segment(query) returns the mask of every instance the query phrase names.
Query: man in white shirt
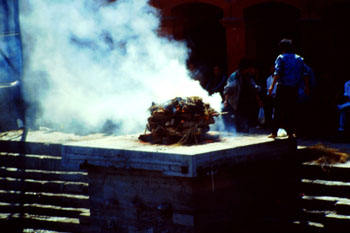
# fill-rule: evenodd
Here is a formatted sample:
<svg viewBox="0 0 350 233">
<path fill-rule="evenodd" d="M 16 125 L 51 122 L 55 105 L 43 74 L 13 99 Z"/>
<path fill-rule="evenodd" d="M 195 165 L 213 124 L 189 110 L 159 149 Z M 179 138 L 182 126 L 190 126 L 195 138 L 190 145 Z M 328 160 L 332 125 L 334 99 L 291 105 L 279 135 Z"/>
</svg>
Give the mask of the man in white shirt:
<svg viewBox="0 0 350 233">
<path fill-rule="evenodd" d="M 339 126 L 338 131 L 343 132 L 345 129 L 346 117 L 346 113 L 350 111 L 350 80 L 348 80 L 344 85 L 344 96 L 346 99 L 345 103 L 341 104 L 337 106 L 339 110 L 340 114 L 339 121 Z"/>
</svg>

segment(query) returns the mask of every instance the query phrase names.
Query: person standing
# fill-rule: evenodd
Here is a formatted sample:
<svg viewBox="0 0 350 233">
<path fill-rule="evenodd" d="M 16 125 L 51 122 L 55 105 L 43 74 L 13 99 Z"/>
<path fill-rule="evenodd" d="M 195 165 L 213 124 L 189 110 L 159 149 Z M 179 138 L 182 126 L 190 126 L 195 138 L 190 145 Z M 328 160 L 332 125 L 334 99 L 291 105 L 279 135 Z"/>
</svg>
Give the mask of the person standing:
<svg viewBox="0 0 350 233">
<path fill-rule="evenodd" d="M 277 133 L 279 128 L 285 128 L 289 138 L 296 138 L 296 123 L 295 121 L 297 108 L 298 94 L 298 89 L 300 82 L 305 81 L 305 92 L 307 96 L 309 93 L 309 83 L 307 77 L 305 66 L 303 58 L 294 52 L 292 40 L 288 39 L 282 39 L 279 44 L 280 55 L 275 59 L 275 70 L 272 83 L 267 93 L 271 96 L 275 85 L 277 85 L 276 94 L 276 101 L 275 116 L 271 135 L 268 136 L 271 138 L 277 138 Z"/>
<path fill-rule="evenodd" d="M 252 61 L 248 59 L 244 58 L 240 61 L 238 70 L 237 70 L 230 75 L 224 88 L 224 102 L 225 110 L 230 113 L 225 117 L 230 119 L 234 118 L 234 123 L 238 132 L 249 132 L 249 128 L 254 126 L 257 124 L 257 120 L 258 110 L 262 103 L 259 96 L 259 92 L 261 88 L 256 84 L 254 79 L 256 75 L 256 69 Z"/>
</svg>

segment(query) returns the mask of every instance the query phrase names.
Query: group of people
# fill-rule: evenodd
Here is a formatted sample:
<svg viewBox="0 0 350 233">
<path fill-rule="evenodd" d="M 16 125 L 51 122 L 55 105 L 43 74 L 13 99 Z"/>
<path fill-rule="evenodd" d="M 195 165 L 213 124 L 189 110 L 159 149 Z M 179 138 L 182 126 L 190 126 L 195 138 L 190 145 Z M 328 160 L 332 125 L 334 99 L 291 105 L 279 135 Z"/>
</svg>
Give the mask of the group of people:
<svg viewBox="0 0 350 233">
<path fill-rule="evenodd" d="M 249 132 L 250 128 L 258 125 L 258 115 L 260 109 L 264 109 L 264 123 L 268 126 L 271 131 L 270 138 L 276 138 L 278 135 L 278 129 L 284 128 L 289 138 L 296 138 L 297 123 L 296 120 L 301 103 L 306 102 L 310 95 L 310 87 L 315 86 L 315 78 L 312 69 L 305 63 L 303 58 L 295 53 L 292 40 L 288 39 L 282 39 L 279 44 L 279 49 L 280 53 L 277 57 L 274 64 L 271 69 L 271 74 L 266 80 L 266 89 L 256 83 L 257 70 L 254 63 L 250 60 L 245 58 L 241 59 L 237 70 L 227 78 L 220 72 L 214 68 L 215 78 L 205 86 L 210 93 L 217 92 L 221 93 L 223 100 L 224 121 L 227 128 L 234 127 L 237 132 Z M 338 106 L 340 114 L 339 125 L 339 131 L 344 130 L 346 121 L 346 115 L 350 107 L 350 79 L 345 85 L 344 96 L 348 98 L 344 103 Z"/>
<path fill-rule="evenodd" d="M 287 39 L 283 39 L 279 44 L 280 55 L 276 58 L 275 63 L 271 70 L 271 74 L 266 81 L 266 95 L 262 95 L 263 88 L 257 84 L 255 79 L 256 73 L 256 69 L 253 63 L 248 59 L 242 59 L 239 64 L 238 69 L 230 75 L 223 90 L 224 102 L 224 106 L 223 111 L 229 113 L 224 117 L 226 125 L 234 125 L 238 132 L 248 132 L 249 128 L 257 124 L 259 109 L 264 109 L 266 123 L 271 129 L 271 134 L 268 136 L 275 139 L 278 135 L 278 130 L 281 128 L 285 129 L 289 138 L 296 138 L 296 113 L 298 100 L 302 94 L 307 97 L 310 92 L 310 78 L 312 75 L 311 69 L 305 63 L 302 57 L 296 54 L 293 49 L 292 40 Z"/>
<path fill-rule="evenodd" d="M 310 111 L 310 92 L 316 85 L 316 81 L 315 76 L 311 68 L 307 65 L 302 57 L 295 52 L 292 40 L 288 39 L 282 39 L 279 44 L 279 54 L 271 67 L 270 74 L 266 80 L 266 85 L 257 82 L 258 71 L 256 65 L 251 59 L 243 58 L 239 62 L 237 70 L 227 77 L 224 73 L 222 68 L 218 65 L 213 66 L 208 79 L 200 72 L 193 72 L 195 79 L 199 80 L 202 86 L 211 94 L 216 92 L 220 93 L 223 101 L 223 117 L 226 129 L 230 131 L 233 127 L 237 132 L 249 132 L 251 128 L 262 124 L 271 131 L 270 138 L 277 138 L 280 127 L 285 130 L 289 138 L 295 138 L 297 134 L 296 130 L 303 133 L 303 123 L 307 121 L 307 112 Z M 350 115 L 350 80 L 344 84 L 344 99 L 341 104 L 337 105 L 339 117 L 338 128 L 338 132 L 343 133 L 347 127 L 350 128 L 350 121 L 347 119 Z M 263 122 L 259 121 L 261 116 L 261 110 L 263 110 Z"/>
</svg>

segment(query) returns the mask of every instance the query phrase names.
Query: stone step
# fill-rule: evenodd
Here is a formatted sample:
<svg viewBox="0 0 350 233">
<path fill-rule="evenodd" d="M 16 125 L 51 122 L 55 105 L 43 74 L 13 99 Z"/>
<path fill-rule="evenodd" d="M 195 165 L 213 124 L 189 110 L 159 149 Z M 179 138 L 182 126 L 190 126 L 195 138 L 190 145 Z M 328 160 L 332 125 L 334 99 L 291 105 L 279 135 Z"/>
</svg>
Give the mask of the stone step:
<svg viewBox="0 0 350 233">
<path fill-rule="evenodd" d="M 350 216 L 348 215 L 343 215 L 332 213 L 328 213 L 330 214 L 326 214 L 325 227 L 328 232 L 349 232 L 350 226 Z"/>
<path fill-rule="evenodd" d="M 55 193 L 78 194 L 88 194 L 88 183 L 81 182 L 77 182 L 54 180 L 49 181 L 45 180 L 38 180 L 26 179 L 22 180 L 14 178 L 10 178 L 0 178 L 0 189 L 3 190 L 25 191 L 28 192 L 44 192 Z"/>
<path fill-rule="evenodd" d="M 302 179 L 301 182 L 300 187 L 299 187 L 301 192 L 306 195 L 311 196 L 325 196 L 338 197 L 343 198 L 350 197 L 350 182 L 333 181 L 323 180 L 318 180 Z"/>
<path fill-rule="evenodd" d="M 343 215 L 350 215 L 350 199 L 346 198 L 333 197 L 325 196 L 303 196 L 301 202 L 301 206 L 306 209 L 311 210 L 323 210 L 334 211 L 338 214 Z"/>
<path fill-rule="evenodd" d="M 305 209 L 310 210 L 326 210 L 333 211 L 335 210 L 337 201 L 333 199 L 321 199 L 314 196 L 302 196 L 302 198 L 300 201 L 300 206 Z"/>
<path fill-rule="evenodd" d="M 309 210 L 303 209 L 303 210 L 300 216 L 300 222 L 306 223 L 309 222 L 317 223 L 319 226 L 323 226 L 324 230 L 324 231 L 321 232 L 349 232 L 350 226 L 350 215 L 342 215 L 336 212 L 337 211 L 319 210 Z"/>
<path fill-rule="evenodd" d="M 39 180 L 43 179 L 48 180 L 56 180 L 69 181 L 84 182 L 88 182 L 87 172 L 71 171 L 60 171 L 50 170 L 28 169 L 24 169 L 24 170 L 13 167 L 0 167 L 0 177 L 6 178 L 5 177 L 21 179 L 28 179 Z"/>
<path fill-rule="evenodd" d="M 29 154 L 46 155 L 50 155 L 61 156 L 62 149 L 62 145 L 60 144 L 39 143 L 29 142 L 14 141 L 4 140 L 0 140 L 0 152 L 7 152 L 16 153 Z"/>
<path fill-rule="evenodd" d="M 10 203 L 40 204 L 43 205 L 51 205 L 70 208 L 89 208 L 89 197 L 85 195 L 59 194 L 55 193 L 41 192 L 26 192 L 23 194 L 17 191 L 10 191 L 0 190 L 0 198 L 1 202 Z"/>
<path fill-rule="evenodd" d="M 86 216 L 90 216 L 90 212 L 89 209 L 83 208 L 70 208 L 58 206 L 54 205 L 54 202 L 52 205 L 32 204 L 6 203 L 0 202 L 0 213 L 10 213 L 14 214 L 18 213 L 34 215 L 47 216 L 65 217 L 70 218 L 79 218 L 81 215 Z"/>
<path fill-rule="evenodd" d="M 58 232 L 84 232 L 80 223 L 79 224 L 79 219 L 75 218 L 57 217 L 45 216 L 33 215 L 25 214 L 24 216 L 16 215 L 10 215 L 5 218 L 0 218 L 0 226 L 8 232 L 23 232 L 23 228 L 36 229 L 35 233 L 36 232 L 44 232 L 47 230 Z"/>
<path fill-rule="evenodd" d="M 8 167 L 24 169 L 36 169 L 43 170 L 58 171 L 62 171 L 67 170 L 61 165 L 62 160 L 60 156 L 38 155 L 29 154 L 23 155 L 11 153 L 5 153 L 1 152 L 0 155 L 0 167 Z M 82 170 L 76 169 L 73 171 L 80 171 Z"/>
<path fill-rule="evenodd" d="M 305 179 L 317 179 L 321 180 L 340 181 L 350 181 L 350 162 L 334 164 L 335 165 L 330 165 L 328 164 L 322 165 L 312 162 L 306 162 L 302 164 L 302 166 L 300 172 L 301 177 Z"/>
<path fill-rule="evenodd" d="M 325 231 L 324 225 L 321 223 L 309 221 L 302 220 L 300 221 L 295 221 L 293 222 L 295 231 L 293 232 L 298 233 L 324 233 Z"/>
<path fill-rule="evenodd" d="M 333 213 L 335 212 L 324 210 L 312 210 L 302 209 L 301 215 L 299 219 L 305 222 L 311 222 L 318 223 L 324 225 L 325 225 L 325 219 L 327 214 Z"/>
<path fill-rule="evenodd" d="M 338 214 L 345 215 L 350 215 L 350 201 L 346 201 L 348 202 L 337 202 L 336 205 L 336 210 Z"/>
</svg>

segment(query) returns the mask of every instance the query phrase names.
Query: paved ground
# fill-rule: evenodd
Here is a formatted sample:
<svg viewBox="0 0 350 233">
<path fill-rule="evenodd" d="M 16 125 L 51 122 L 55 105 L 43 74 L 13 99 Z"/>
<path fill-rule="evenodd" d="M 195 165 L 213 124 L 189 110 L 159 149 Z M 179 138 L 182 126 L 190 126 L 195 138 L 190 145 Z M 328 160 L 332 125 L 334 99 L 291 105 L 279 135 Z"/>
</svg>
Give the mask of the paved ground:
<svg viewBox="0 0 350 233">
<path fill-rule="evenodd" d="M 313 146 L 319 144 L 321 144 L 326 147 L 338 149 L 340 151 L 350 154 L 350 134 L 338 135 L 335 132 L 333 135 L 325 136 L 320 136 L 316 135 L 312 136 L 302 136 L 297 138 L 297 142 L 298 148 L 304 148 L 308 146 Z M 256 128 L 250 130 L 250 133 L 253 134 L 267 135 L 269 134 L 269 130 L 265 129 Z M 282 130 L 282 139 L 286 136 Z"/>
</svg>

